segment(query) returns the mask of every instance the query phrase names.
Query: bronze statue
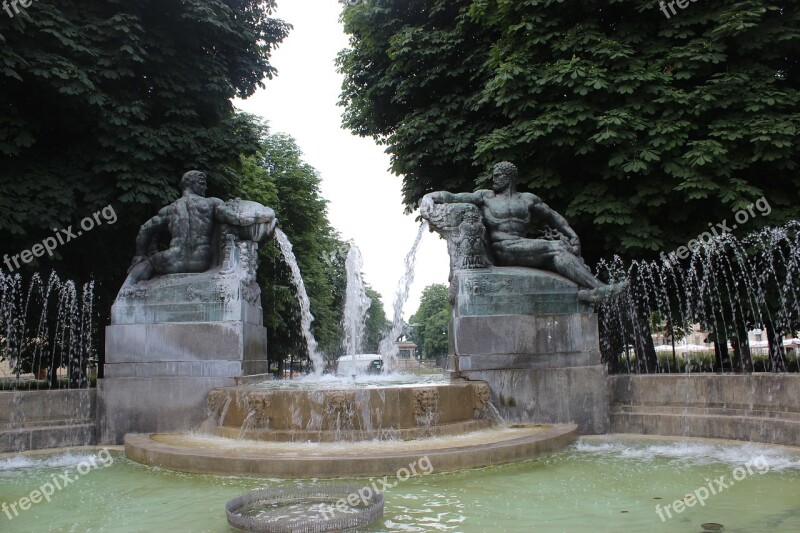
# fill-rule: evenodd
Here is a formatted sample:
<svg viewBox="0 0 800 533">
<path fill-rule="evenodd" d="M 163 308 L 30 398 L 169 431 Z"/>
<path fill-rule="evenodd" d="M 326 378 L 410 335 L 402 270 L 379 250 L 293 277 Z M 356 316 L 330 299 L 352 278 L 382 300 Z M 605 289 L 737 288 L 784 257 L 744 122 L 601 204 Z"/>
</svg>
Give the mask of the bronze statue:
<svg viewBox="0 0 800 533">
<path fill-rule="evenodd" d="M 595 278 L 581 257 L 581 248 L 578 236 L 565 219 L 532 193 L 521 193 L 516 191 L 517 167 L 508 161 L 495 165 L 493 172 L 493 189 L 467 193 L 433 192 L 425 195 L 420 204 L 422 217 L 430 220 L 433 204 L 471 203 L 478 208 L 487 231 L 488 250 L 496 266 L 517 266 L 541 269 L 557 273 L 585 288 L 577 293 L 580 300 L 593 303 L 599 302 L 624 290 L 628 282 L 607 285 Z M 533 220 L 542 221 L 552 229 L 550 234 L 559 238 L 529 238 L 528 233 Z"/>
<path fill-rule="evenodd" d="M 253 227 L 262 228 L 259 235 L 247 237 L 254 241 L 264 240 L 272 234 L 277 223 L 274 212 L 271 208 L 247 201 L 247 209 L 237 208 L 242 201 L 235 200 L 227 203 L 217 198 L 206 198 L 206 174 L 199 171 L 189 171 L 181 178 L 182 197 L 163 208 L 140 228 L 136 241 L 136 254 L 133 260 L 123 289 L 157 276 L 179 273 L 200 273 L 208 271 L 213 265 L 221 247 L 227 255 L 237 235 Z M 169 247 L 161 252 L 157 248 L 159 239 L 163 233 L 169 233 Z M 215 248 L 215 238 L 223 241 Z M 219 225 L 221 231 L 215 235 Z"/>
</svg>

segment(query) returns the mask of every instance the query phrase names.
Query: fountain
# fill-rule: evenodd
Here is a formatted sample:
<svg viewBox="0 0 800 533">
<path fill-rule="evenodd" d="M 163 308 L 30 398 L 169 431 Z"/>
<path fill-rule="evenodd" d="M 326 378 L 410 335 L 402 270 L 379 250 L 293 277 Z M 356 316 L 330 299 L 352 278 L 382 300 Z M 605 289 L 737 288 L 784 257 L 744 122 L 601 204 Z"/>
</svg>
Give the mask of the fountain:
<svg viewBox="0 0 800 533">
<path fill-rule="evenodd" d="M 351 245 L 345 262 L 346 286 L 344 311 L 342 320 L 343 338 L 343 355 L 336 360 L 336 374 L 340 376 L 357 376 L 366 373 L 376 374 L 384 370 L 382 357 L 378 354 L 365 354 L 363 347 L 367 315 L 372 301 L 366 294 L 361 272 L 363 261 L 360 251 L 357 246 Z"/>
<path fill-rule="evenodd" d="M 394 371 L 397 367 L 398 349 L 395 343 L 396 339 L 403 333 L 404 322 L 403 321 L 403 308 L 408 298 L 411 285 L 414 278 L 414 267 L 416 259 L 416 254 L 423 236 L 427 227 L 427 223 L 423 222 L 420 227 L 412 248 L 405 258 L 404 262 L 405 270 L 403 277 L 399 281 L 393 305 L 393 320 L 391 328 L 388 334 L 381 340 L 380 347 L 380 351 L 385 359 L 385 367 L 390 371 Z"/>
<path fill-rule="evenodd" d="M 461 378 L 486 381 L 491 388 L 493 401 L 505 420 L 522 423 L 542 422 L 557 423 L 576 422 L 583 434 L 606 433 L 609 425 L 607 374 L 600 358 L 597 317 L 592 306 L 622 293 L 627 286 L 625 281 L 606 286 L 593 276 L 580 255 L 580 241 L 566 220 L 533 195 L 516 191 L 517 169 L 512 163 L 504 162 L 494 166 L 492 190 L 455 194 L 444 191 L 430 193 L 421 200 L 420 211 L 430 226 L 447 240 L 450 257 L 450 295 L 453 312 L 450 328 L 450 368 Z M 526 237 L 533 218 L 547 226 L 537 238 Z"/>
<path fill-rule="evenodd" d="M 291 253 L 289 239 L 278 230 L 270 208 L 241 201 L 206 200 L 190 182 L 183 203 L 209 202 L 214 222 L 208 229 L 211 253 L 201 265 L 185 273 L 186 266 L 140 254 L 114 305 L 110 347 L 129 350 L 109 352 L 108 377 L 100 387 L 104 428 L 127 429 L 124 460 L 100 464 L 88 450 L 0 458 L 0 518 L 6 531 L 32 531 L 46 524 L 53 529 L 222 530 L 230 523 L 246 529 L 265 522 L 320 531 L 365 524 L 384 513 L 381 530 L 514 530 L 535 525 L 545 531 L 614 530 L 747 530 L 796 531 L 800 527 L 794 495 L 800 472 L 800 454 L 795 450 L 744 443 L 665 439 L 576 435 L 604 431 L 609 404 L 605 382 L 598 379 L 597 319 L 592 306 L 625 312 L 634 297 L 673 306 L 671 297 L 641 291 L 639 271 L 660 275 L 655 269 L 613 270 L 612 282 L 631 276 L 631 292 L 612 300 L 627 284 L 602 285 L 575 260 L 580 244 L 569 238 L 569 226 L 543 232 L 541 239 L 486 237 L 492 224 L 508 223 L 495 215 L 487 190 L 464 194 L 434 193 L 422 203 L 423 217 L 447 240 L 451 256 L 451 379 L 420 380 L 397 374 L 340 378 L 316 374 L 294 381 L 265 381 L 262 351 L 247 350 L 245 338 L 264 350 L 253 263 L 257 246 L 272 234 Z M 796 285 L 780 272 L 797 273 L 797 254 L 778 254 L 775 261 L 745 282 L 775 295 L 786 315 L 763 309 L 764 317 L 794 316 Z M 764 374 L 766 407 L 783 410 L 788 422 L 779 436 L 796 445 L 796 380 L 784 379 L 780 389 Z M 57 506 L 43 503 L 26 514 L 29 492 L 73 470 L 90 477 L 55 495 Z M 740 405 L 748 395 L 739 388 L 716 398 L 724 404 L 712 410 L 756 413 L 763 405 Z M 711 258 L 692 262 L 688 294 L 711 285 Z M 572 267 L 557 273 L 528 254 L 514 255 L 511 251 L 540 246 Z M 735 477 L 737 490 L 718 492 L 698 507 L 688 504 L 710 481 Z M 344 324 L 360 324 L 364 303 L 354 278 L 354 300 Z M 398 300 L 403 299 L 413 275 L 413 254 L 425 229 L 423 225 L 408 258 Z M 657 392 L 670 416 L 678 421 L 667 381 Z M 777 231 L 762 236 L 778 249 L 798 244 Z M 303 322 L 310 353 L 315 351 L 311 326 L 313 319 L 306 304 Z M 507 165 L 496 176 L 495 196 L 507 193 Z M 733 315 L 761 308 L 746 298 L 730 309 Z M 202 327 L 228 336 L 194 338 Z M 293 267 L 300 300 L 305 297 L 299 269 Z M 373 488 L 366 505 L 349 498 Z M 354 327 L 347 343 L 357 353 L 358 327 Z M 21 302 L 19 286 L 11 283 L 10 299 Z M 705 292 L 691 309 L 713 309 L 705 306 Z M 619 383 L 613 394 L 635 393 Z M 352 478 L 340 484 L 314 478 Z M 203 430 L 188 430 L 206 415 Z M 507 202 L 530 201 L 508 194 Z M 703 386 L 700 395 L 721 392 Z"/>
<path fill-rule="evenodd" d="M 293 477 L 320 477 L 389 474 L 408 463 L 409 458 L 423 449 L 439 471 L 514 461 L 541 451 L 559 448 L 575 439 L 577 427 L 568 420 L 552 425 L 525 424 L 500 426 L 497 410 L 490 404 L 490 387 L 482 380 L 436 380 L 425 382 L 392 373 L 396 339 L 401 333 L 402 313 L 414 275 L 415 255 L 428 224 L 422 224 L 405 262 L 405 272 L 394 300 L 394 324 L 380 346 L 390 372 L 372 378 L 360 375 L 337 378 L 321 375 L 323 364 L 311 331 L 312 318 L 302 278 L 287 237 L 278 228 L 273 232 L 292 271 L 303 318 L 302 329 L 314 367 L 314 374 L 297 382 L 242 382 L 213 388 L 207 395 L 208 416 L 203 433 L 128 433 L 125 438 L 126 456 L 146 464 L 195 472 L 238 473 Z M 349 269 L 345 325 L 345 345 L 349 356 L 358 357 L 363 333 L 365 312 L 369 305 L 360 276 L 360 253 L 352 247 L 348 259 Z M 128 290 L 138 291 L 138 284 Z"/>
<path fill-rule="evenodd" d="M 136 240 L 136 252 L 128 276 L 111 309 L 111 325 L 106 328 L 105 377 L 98 386 L 102 423 L 101 443 L 119 443 L 129 432 L 189 429 L 203 422 L 206 395 L 213 387 L 234 385 L 239 378 L 267 373 L 266 330 L 263 326 L 260 291 L 256 278 L 258 245 L 273 236 L 277 222 L 273 210 L 254 202 L 236 199 L 226 202 L 216 198 L 205 198 L 206 178 L 202 172 L 190 171 L 181 180 L 183 195 L 142 226 Z M 169 236 L 170 248 L 158 251 L 158 242 Z"/>
</svg>

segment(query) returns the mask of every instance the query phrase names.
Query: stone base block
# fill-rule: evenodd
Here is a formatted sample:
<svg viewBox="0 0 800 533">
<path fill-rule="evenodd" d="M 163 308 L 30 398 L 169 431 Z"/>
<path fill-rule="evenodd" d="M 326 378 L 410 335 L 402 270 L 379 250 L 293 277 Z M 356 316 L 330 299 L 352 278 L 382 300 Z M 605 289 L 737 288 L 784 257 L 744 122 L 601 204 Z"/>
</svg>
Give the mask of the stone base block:
<svg viewBox="0 0 800 533">
<path fill-rule="evenodd" d="M 606 368 L 602 365 L 579 367 L 527 369 L 475 370 L 460 371 L 459 375 L 470 380 L 482 380 L 487 382 L 491 389 L 492 402 L 507 422 L 517 424 L 544 423 L 577 423 L 580 434 L 603 434 L 609 431 L 609 397 Z"/>
<path fill-rule="evenodd" d="M 207 418 L 207 394 L 214 388 L 236 385 L 233 377 L 135 377 L 105 378 L 98 381 L 98 396 L 101 421 L 100 444 L 122 444 L 125 433 L 141 433 L 187 431 L 197 427 Z"/>
<path fill-rule="evenodd" d="M 106 328 L 106 375 L 117 377 L 132 377 L 140 375 L 188 375 L 199 376 L 210 375 L 225 376 L 267 373 L 267 332 L 264 326 L 232 321 L 222 322 L 168 323 L 111 325 Z M 147 374 L 134 373 L 132 368 L 144 364 L 154 366 Z M 215 375 L 210 367 L 225 364 L 231 368 L 219 369 Z M 188 369 L 187 364 L 197 367 L 196 371 Z M 163 373 L 155 373 L 159 367 L 164 367 Z M 181 368 L 171 366 L 183 364 Z"/>
<path fill-rule="evenodd" d="M 574 313 L 568 314 L 523 315 L 504 315 L 473 317 L 455 317 L 450 322 L 450 353 L 458 356 L 463 364 L 454 370 L 581 366 L 598 365 L 600 360 L 597 317 L 594 313 Z"/>
</svg>

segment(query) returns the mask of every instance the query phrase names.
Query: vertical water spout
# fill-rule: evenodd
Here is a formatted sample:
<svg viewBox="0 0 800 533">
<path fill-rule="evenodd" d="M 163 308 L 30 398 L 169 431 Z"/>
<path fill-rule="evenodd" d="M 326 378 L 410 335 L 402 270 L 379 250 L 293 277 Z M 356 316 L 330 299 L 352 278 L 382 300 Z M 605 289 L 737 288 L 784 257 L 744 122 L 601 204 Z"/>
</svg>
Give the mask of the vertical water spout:
<svg viewBox="0 0 800 533">
<path fill-rule="evenodd" d="M 362 257 L 359 248 L 352 244 L 348 253 L 346 261 L 346 275 L 347 279 L 345 304 L 342 322 L 343 332 L 343 347 L 345 355 L 363 354 L 363 343 L 365 331 L 365 324 L 371 301 L 366 294 L 361 272 L 363 265 Z"/>
</svg>

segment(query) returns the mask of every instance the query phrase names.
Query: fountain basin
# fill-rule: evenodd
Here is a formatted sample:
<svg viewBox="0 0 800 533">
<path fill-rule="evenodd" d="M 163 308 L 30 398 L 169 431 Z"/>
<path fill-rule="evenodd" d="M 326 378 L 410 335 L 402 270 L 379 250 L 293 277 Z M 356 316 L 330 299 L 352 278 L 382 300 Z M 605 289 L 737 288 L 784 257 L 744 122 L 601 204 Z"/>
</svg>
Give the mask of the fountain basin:
<svg viewBox="0 0 800 533">
<path fill-rule="evenodd" d="M 490 395 L 489 386 L 484 382 L 455 381 L 451 383 L 405 386 L 352 387 L 348 385 L 324 389 L 294 388 L 277 388 L 271 383 L 266 386 L 255 385 L 217 388 L 209 393 L 208 402 L 215 423 L 211 430 L 213 434 L 224 437 L 274 441 L 305 441 L 324 442 L 387 439 L 407 440 L 433 436 L 454 435 L 490 427 L 493 423 L 488 403 Z"/>
<path fill-rule="evenodd" d="M 541 453 L 557 451 L 574 442 L 578 434 L 577 426 L 573 424 L 554 425 L 532 425 L 490 429 L 462 435 L 403 441 L 320 442 L 292 443 L 239 440 L 196 434 L 128 434 L 125 438 L 125 453 L 128 458 L 146 465 L 192 473 L 257 476 L 291 478 L 326 478 L 394 475 L 423 456 L 427 456 L 437 473 L 515 462 L 530 459 Z"/>
</svg>

